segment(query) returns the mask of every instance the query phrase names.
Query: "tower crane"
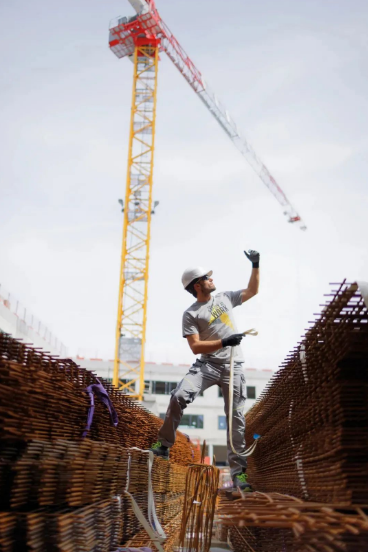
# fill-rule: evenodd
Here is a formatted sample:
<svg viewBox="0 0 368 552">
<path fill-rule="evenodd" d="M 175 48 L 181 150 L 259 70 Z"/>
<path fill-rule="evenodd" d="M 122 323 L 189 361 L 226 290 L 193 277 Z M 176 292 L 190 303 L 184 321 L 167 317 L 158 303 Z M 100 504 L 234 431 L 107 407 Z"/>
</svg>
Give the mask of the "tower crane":
<svg viewBox="0 0 368 552">
<path fill-rule="evenodd" d="M 288 221 L 303 230 L 307 229 L 298 213 L 289 201 L 281 188 L 240 131 L 229 113 L 213 92 L 202 75 L 176 39 L 157 11 L 154 0 L 128 0 L 136 13 L 133 17 L 118 17 L 110 24 L 109 39 L 110 50 L 119 58 L 128 57 L 134 62 L 132 101 L 128 155 L 127 179 L 125 200 L 120 202 L 123 206 L 124 216 L 119 291 L 113 383 L 120 390 L 142 401 L 144 390 L 144 352 L 146 336 L 147 302 L 153 174 L 155 135 L 157 80 L 159 52 L 165 52 L 203 103 L 280 204 Z"/>
</svg>

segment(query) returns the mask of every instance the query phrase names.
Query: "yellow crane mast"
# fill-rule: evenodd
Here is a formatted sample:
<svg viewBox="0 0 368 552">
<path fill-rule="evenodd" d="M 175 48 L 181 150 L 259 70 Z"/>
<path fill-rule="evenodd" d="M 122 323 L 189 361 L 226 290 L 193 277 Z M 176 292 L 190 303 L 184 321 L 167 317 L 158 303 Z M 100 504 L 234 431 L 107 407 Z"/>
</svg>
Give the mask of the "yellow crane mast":
<svg viewBox="0 0 368 552">
<path fill-rule="evenodd" d="M 147 299 L 149 268 L 150 230 L 152 207 L 152 190 L 154 155 L 158 60 L 158 45 L 151 44 L 147 45 L 136 45 L 134 49 L 134 70 L 128 160 L 126 192 L 124 204 L 124 217 L 119 290 L 113 383 L 120 390 L 142 401 L 144 390 L 144 350 L 146 338 Z"/>
</svg>

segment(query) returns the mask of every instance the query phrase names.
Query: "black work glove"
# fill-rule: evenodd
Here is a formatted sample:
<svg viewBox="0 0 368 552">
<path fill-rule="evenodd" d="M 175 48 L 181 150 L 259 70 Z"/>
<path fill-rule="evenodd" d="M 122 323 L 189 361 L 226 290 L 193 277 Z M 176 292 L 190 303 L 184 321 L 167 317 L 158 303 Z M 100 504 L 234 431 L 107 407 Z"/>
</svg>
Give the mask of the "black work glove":
<svg viewBox="0 0 368 552">
<path fill-rule="evenodd" d="M 253 268 L 259 268 L 260 254 L 260 253 L 254 250 L 248 250 L 248 253 L 247 251 L 243 251 L 246 256 L 252 263 Z"/>
<path fill-rule="evenodd" d="M 222 339 L 222 347 L 233 346 L 231 347 L 239 345 L 243 337 L 246 337 L 242 334 L 234 334 L 226 338 Z"/>
</svg>

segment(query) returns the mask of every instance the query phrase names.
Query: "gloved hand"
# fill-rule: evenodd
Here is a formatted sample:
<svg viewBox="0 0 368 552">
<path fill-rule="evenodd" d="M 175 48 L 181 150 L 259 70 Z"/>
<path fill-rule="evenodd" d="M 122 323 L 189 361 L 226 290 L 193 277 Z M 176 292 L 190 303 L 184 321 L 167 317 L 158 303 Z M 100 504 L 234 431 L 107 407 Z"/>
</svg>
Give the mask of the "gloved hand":
<svg viewBox="0 0 368 552">
<path fill-rule="evenodd" d="M 254 250 L 248 250 L 248 253 L 247 251 L 243 251 L 246 256 L 252 263 L 253 268 L 259 268 L 260 254 L 260 253 Z"/>
<path fill-rule="evenodd" d="M 246 337 L 242 334 L 234 334 L 226 338 L 222 339 L 222 347 L 233 346 L 231 347 L 239 345 L 243 337 Z"/>
</svg>

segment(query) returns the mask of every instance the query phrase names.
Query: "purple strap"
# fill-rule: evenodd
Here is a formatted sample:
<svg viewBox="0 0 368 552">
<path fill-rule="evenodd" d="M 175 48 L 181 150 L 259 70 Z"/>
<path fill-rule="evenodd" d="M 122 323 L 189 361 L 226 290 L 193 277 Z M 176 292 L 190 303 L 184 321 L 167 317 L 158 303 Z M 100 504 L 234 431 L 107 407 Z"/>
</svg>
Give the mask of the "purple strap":
<svg viewBox="0 0 368 552">
<path fill-rule="evenodd" d="M 95 407 L 94 394 L 105 404 L 109 411 L 110 416 L 112 424 L 113 424 L 115 428 L 118 424 L 118 417 L 110 398 L 107 392 L 103 386 L 98 378 L 95 378 L 98 384 L 92 384 L 87 387 L 84 391 L 89 394 L 90 400 L 90 406 L 88 410 L 87 421 L 86 427 L 81 438 L 85 438 L 92 424 L 94 413 Z"/>
</svg>

